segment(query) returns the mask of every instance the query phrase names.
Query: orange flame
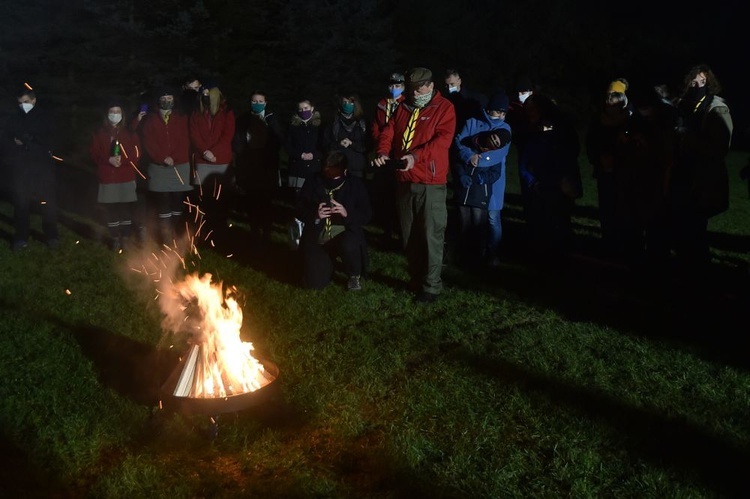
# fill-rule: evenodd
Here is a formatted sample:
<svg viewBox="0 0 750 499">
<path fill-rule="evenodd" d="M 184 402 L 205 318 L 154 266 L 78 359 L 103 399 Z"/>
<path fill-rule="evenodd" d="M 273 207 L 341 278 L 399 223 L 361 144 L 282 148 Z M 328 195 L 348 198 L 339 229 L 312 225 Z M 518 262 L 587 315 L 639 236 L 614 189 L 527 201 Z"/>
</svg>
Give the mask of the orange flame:
<svg viewBox="0 0 750 499">
<path fill-rule="evenodd" d="M 193 334 L 193 343 L 174 392 L 175 396 L 184 396 L 206 398 L 219 398 L 258 390 L 271 381 L 260 362 L 252 356 L 253 344 L 241 340 L 240 335 L 243 314 L 239 305 L 233 296 L 236 291 L 235 287 L 223 293 L 221 283 L 212 283 L 212 275 L 207 273 L 200 277 L 196 274 L 186 276 L 184 280 L 175 284 L 168 294 L 162 295 L 163 299 L 182 304 L 173 310 L 171 321 L 181 319 L 179 327 Z"/>
</svg>

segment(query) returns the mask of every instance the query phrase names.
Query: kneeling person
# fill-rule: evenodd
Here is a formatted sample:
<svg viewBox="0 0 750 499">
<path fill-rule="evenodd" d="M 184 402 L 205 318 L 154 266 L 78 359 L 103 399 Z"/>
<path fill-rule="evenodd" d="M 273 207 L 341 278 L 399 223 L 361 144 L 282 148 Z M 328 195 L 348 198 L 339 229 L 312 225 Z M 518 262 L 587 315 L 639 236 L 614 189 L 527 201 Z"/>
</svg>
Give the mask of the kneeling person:
<svg viewBox="0 0 750 499">
<path fill-rule="evenodd" d="M 340 257 L 348 279 L 347 288 L 352 291 L 361 289 L 360 279 L 365 269 L 367 258 L 367 250 L 363 227 L 371 219 L 371 207 L 366 188 L 361 179 L 347 175 L 347 159 L 343 153 L 336 151 L 330 153 L 324 160 L 322 171 L 304 184 L 300 192 L 297 205 L 297 217 L 304 222 L 304 230 L 301 237 L 300 246 L 303 255 L 304 271 L 304 286 L 314 289 L 322 289 L 331 282 L 336 258 Z"/>
</svg>

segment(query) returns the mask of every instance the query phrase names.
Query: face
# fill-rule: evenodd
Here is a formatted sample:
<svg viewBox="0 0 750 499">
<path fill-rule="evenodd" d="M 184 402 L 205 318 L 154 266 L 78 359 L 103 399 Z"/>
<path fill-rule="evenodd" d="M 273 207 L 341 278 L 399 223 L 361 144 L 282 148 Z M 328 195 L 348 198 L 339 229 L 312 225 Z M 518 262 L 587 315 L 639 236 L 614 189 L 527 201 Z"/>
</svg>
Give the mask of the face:
<svg viewBox="0 0 750 499">
<path fill-rule="evenodd" d="M 405 87 L 405 85 L 401 83 L 393 83 L 388 86 L 389 91 L 391 91 L 391 92 L 396 89 L 400 89 L 403 91 Z"/>
<path fill-rule="evenodd" d="M 307 111 L 313 111 L 314 107 L 307 101 L 303 101 L 303 102 L 298 103 L 298 112 Z"/>
<path fill-rule="evenodd" d="M 498 118 L 502 118 L 504 119 L 506 115 L 506 112 L 502 111 L 501 111 L 492 110 L 487 112 L 490 117 Z"/>
<path fill-rule="evenodd" d="M 18 98 L 18 103 L 21 104 L 26 103 L 30 104 L 34 106 L 36 102 L 36 98 L 31 98 L 27 95 L 23 95 L 22 97 Z"/>
<path fill-rule="evenodd" d="M 266 104 L 266 97 L 260 94 L 253 94 L 251 97 L 251 104 Z"/>
<path fill-rule="evenodd" d="M 121 107 L 117 106 L 115 106 L 108 109 L 108 114 L 122 114 L 122 110 Z"/>
<path fill-rule="evenodd" d="M 354 99 L 347 97 L 343 97 L 342 100 L 342 104 L 354 104 Z"/>
<path fill-rule="evenodd" d="M 445 81 L 446 88 L 451 87 L 456 87 L 460 89 L 461 85 L 461 78 L 456 75 L 451 75 L 446 78 Z"/>
<path fill-rule="evenodd" d="M 415 97 L 419 95 L 431 94 L 434 89 L 434 82 L 428 82 L 416 87 L 410 86 L 412 93 Z"/>
<path fill-rule="evenodd" d="M 201 84 L 199 80 L 193 80 L 193 81 L 186 83 L 184 88 L 187 89 L 197 92 L 200 90 Z"/>
<path fill-rule="evenodd" d="M 705 73 L 703 72 L 699 72 L 691 82 L 691 87 L 696 87 L 701 88 L 705 86 L 706 85 L 707 77 Z"/>
</svg>

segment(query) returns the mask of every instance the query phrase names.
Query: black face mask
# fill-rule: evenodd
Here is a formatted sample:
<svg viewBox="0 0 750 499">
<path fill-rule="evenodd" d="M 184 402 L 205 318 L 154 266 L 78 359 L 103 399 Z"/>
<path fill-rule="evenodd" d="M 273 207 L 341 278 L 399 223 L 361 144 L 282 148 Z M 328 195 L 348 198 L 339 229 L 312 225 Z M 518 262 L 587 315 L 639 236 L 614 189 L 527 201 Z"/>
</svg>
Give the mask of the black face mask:
<svg viewBox="0 0 750 499">
<path fill-rule="evenodd" d="M 706 86 L 702 87 L 694 86 L 689 89 L 686 97 L 690 100 L 694 102 L 698 101 L 702 98 L 707 95 L 708 89 Z"/>
</svg>

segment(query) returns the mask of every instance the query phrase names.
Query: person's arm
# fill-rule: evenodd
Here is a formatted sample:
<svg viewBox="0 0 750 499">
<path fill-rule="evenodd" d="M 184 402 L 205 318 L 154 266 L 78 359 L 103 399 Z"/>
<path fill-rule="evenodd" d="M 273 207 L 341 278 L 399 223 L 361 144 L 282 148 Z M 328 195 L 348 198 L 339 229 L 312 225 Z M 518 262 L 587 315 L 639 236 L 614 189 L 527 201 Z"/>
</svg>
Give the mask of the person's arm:
<svg viewBox="0 0 750 499">
<path fill-rule="evenodd" d="M 442 154 L 449 149 L 454 137 L 456 122 L 455 110 L 452 105 L 442 106 L 443 107 L 433 119 L 437 120 L 433 135 L 426 141 L 418 145 L 409 152 L 414 158 L 414 164 L 418 163 L 420 157 L 432 158 Z"/>
</svg>

